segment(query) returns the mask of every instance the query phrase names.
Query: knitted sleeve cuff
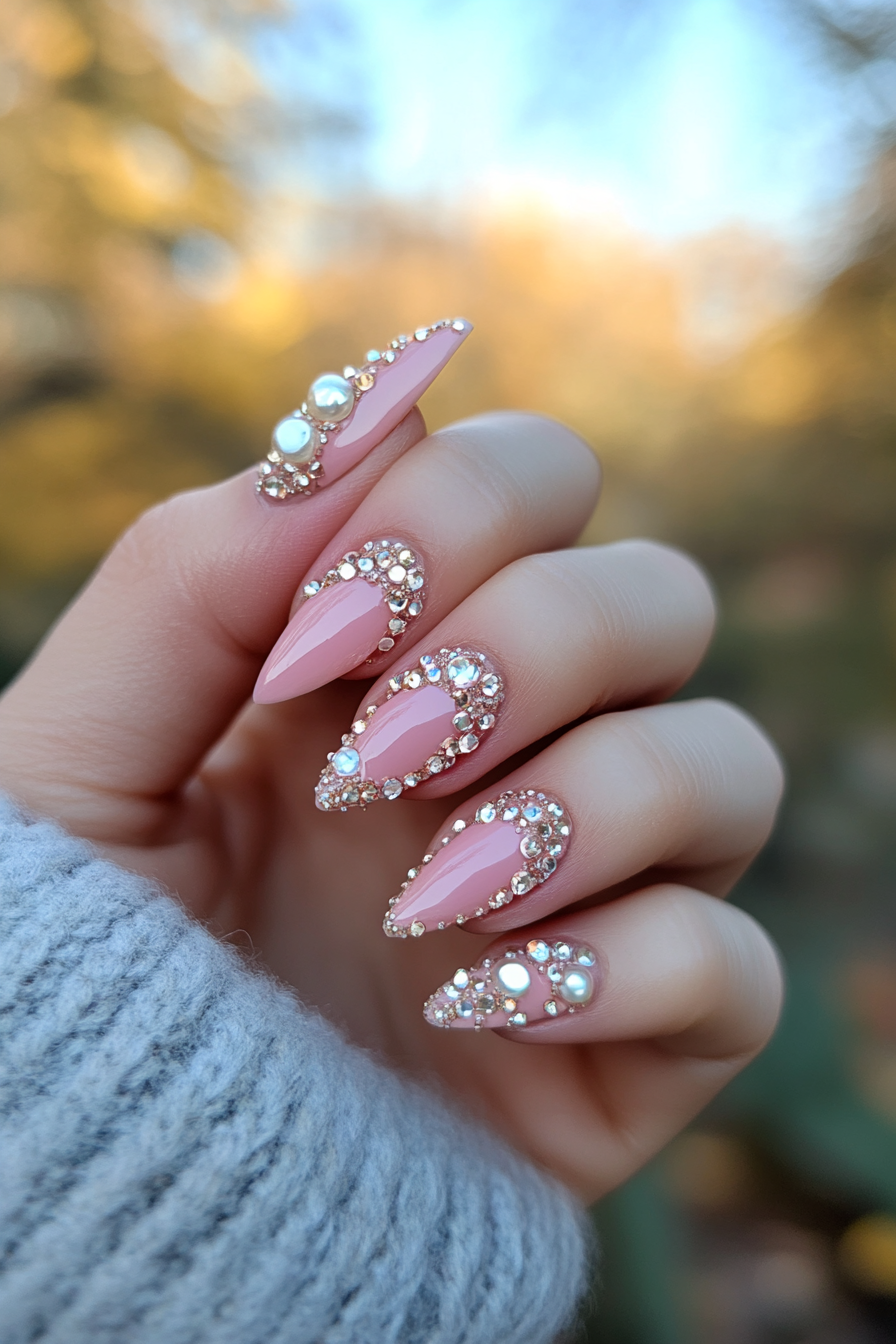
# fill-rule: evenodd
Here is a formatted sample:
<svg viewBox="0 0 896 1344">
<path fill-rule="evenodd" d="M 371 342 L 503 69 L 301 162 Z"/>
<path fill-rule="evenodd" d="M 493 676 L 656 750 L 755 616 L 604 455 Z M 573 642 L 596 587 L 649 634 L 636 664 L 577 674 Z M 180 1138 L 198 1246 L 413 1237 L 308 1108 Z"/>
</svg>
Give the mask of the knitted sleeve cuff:
<svg viewBox="0 0 896 1344">
<path fill-rule="evenodd" d="M 588 1255 L 582 1212 L 560 1187 L 506 1147 L 344 1041 L 335 1029 L 267 977 L 253 971 L 146 881 L 105 862 L 49 822 L 28 822 L 0 798 L 0 1316 L 5 1344 L 38 1339 L 63 1344 L 348 1344 L 499 1344 L 547 1344 L 568 1320 L 584 1286 Z"/>
</svg>

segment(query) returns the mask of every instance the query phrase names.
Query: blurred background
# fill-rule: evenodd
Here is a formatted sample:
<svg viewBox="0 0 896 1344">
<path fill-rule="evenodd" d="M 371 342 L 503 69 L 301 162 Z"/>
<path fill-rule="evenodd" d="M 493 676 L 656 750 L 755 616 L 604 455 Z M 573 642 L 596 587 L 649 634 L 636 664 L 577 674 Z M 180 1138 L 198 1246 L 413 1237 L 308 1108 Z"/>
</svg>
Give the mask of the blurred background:
<svg viewBox="0 0 896 1344">
<path fill-rule="evenodd" d="M 771 928 L 788 957 L 791 998 L 775 1044 L 659 1162 L 595 1211 L 605 1249 L 602 1285 L 575 1340 L 620 1344 L 876 1344 L 896 1338 L 896 10 L 891 6 L 804 0 L 314 0 L 5 0 L 0 10 L 0 681 L 10 677 L 116 534 L 153 499 L 230 472 L 262 456 L 273 421 L 298 402 L 312 377 L 419 323 L 463 312 L 478 330 L 423 406 L 431 424 L 496 405 L 539 409 L 573 423 L 605 461 L 606 493 L 588 540 L 648 533 L 694 550 L 716 580 L 724 610 L 719 637 L 694 690 L 738 699 L 774 734 L 789 759 L 791 787 L 778 835 L 737 896 Z"/>
</svg>

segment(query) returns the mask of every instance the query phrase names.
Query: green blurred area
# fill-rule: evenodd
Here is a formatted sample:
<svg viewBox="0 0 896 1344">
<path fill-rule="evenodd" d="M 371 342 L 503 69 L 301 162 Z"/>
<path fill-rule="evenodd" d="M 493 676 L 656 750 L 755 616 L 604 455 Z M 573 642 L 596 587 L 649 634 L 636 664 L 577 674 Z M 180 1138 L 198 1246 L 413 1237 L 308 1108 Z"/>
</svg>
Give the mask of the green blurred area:
<svg viewBox="0 0 896 1344">
<path fill-rule="evenodd" d="M 737 896 L 778 938 L 790 971 L 790 1000 L 776 1041 L 686 1137 L 595 1214 L 604 1242 L 603 1286 L 578 1337 L 616 1344 L 862 1344 L 896 1338 L 896 214 L 896 159 L 882 148 L 861 247 L 822 291 L 786 319 L 764 320 L 749 305 L 786 265 L 773 241 L 732 229 L 663 251 L 636 237 L 529 213 L 472 220 L 441 232 L 381 201 L 259 200 L 233 166 L 234 127 L 257 124 L 267 98 L 238 42 L 223 43 L 217 96 L 205 100 L 176 80 L 154 36 L 123 6 L 98 0 L 41 0 L 4 7 L 0 132 L 0 679 L 8 679 L 120 529 L 155 498 L 224 475 L 262 456 L 272 422 L 299 401 L 310 378 L 406 328 L 460 311 L 476 322 L 476 335 L 424 404 L 431 425 L 490 406 L 526 406 L 567 419 L 596 447 L 606 467 L 605 497 L 587 540 L 646 533 L 684 546 L 704 562 L 718 589 L 723 617 L 710 657 L 686 693 L 732 697 L 772 731 L 786 758 L 791 782 L 779 830 Z M 693 306 L 714 278 L 754 324 L 756 334 L 722 357 L 708 359 L 690 337 Z M 317 245 L 303 271 L 286 264 L 262 228 L 271 211 Z"/>
</svg>

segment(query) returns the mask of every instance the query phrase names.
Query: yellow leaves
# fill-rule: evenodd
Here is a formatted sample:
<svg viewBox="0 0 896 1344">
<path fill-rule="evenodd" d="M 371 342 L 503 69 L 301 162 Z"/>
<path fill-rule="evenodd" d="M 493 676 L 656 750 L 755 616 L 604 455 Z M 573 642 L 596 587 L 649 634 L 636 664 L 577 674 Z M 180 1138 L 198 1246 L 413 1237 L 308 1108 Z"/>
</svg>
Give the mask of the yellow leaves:
<svg viewBox="0 0 896 1344">
<path fill-rule="evenodd" d="M 93 54 L 93 43 L 75 19 L 70 10 L 54 0 L 35 0 L 24 7 L 11 33 L 13 50 L 33 72 L 49 80 L 69 78 L 83 69 L 89 62 Z"/>
</svg>

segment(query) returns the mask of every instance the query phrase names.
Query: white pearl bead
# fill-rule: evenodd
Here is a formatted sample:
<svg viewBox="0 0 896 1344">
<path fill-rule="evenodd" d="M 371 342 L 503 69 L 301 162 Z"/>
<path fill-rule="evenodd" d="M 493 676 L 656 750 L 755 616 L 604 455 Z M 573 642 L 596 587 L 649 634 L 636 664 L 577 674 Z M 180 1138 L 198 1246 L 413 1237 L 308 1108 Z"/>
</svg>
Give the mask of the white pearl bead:
<svg viewBox="0 0 896 1344">
<path fill-rule="evenodd" d="M 272 444 L 283 456 L 287 461 L 295 463 L 307 463 L 314 457 L 319 445 L 318 435 L 307 419 L 295 416 L 289 416 L 280 421 L 273 430 Z"/>
<path fill-rule="evenodd" d="M 514 997 L 519 998 L 530 988 L 531 978 L 527 968 L 522 963 L 515 961 L 509 961 L 504 963 L 497 969 L 497 979 L 503 990 Z"/>
<path fill-rule="evenodd" d="M 355 395 L 351 384 L 342 376 L 332 373 L 322 375 L 316 379 L 309 390 L 307 401 L 309 411 L 317 420 L 337 423 L 345 419 L 353 409 Z"/>
<path fill-rule="evenodd" d="M 559 993 L 566 1002 L 575 1005 L 580 1005 L 589 1002 L 593 995 L 594 989 L 593 979 L 587 970 L 580 966 L 572 965 L 565 973 L 559 987 Z"/>
</svg>

